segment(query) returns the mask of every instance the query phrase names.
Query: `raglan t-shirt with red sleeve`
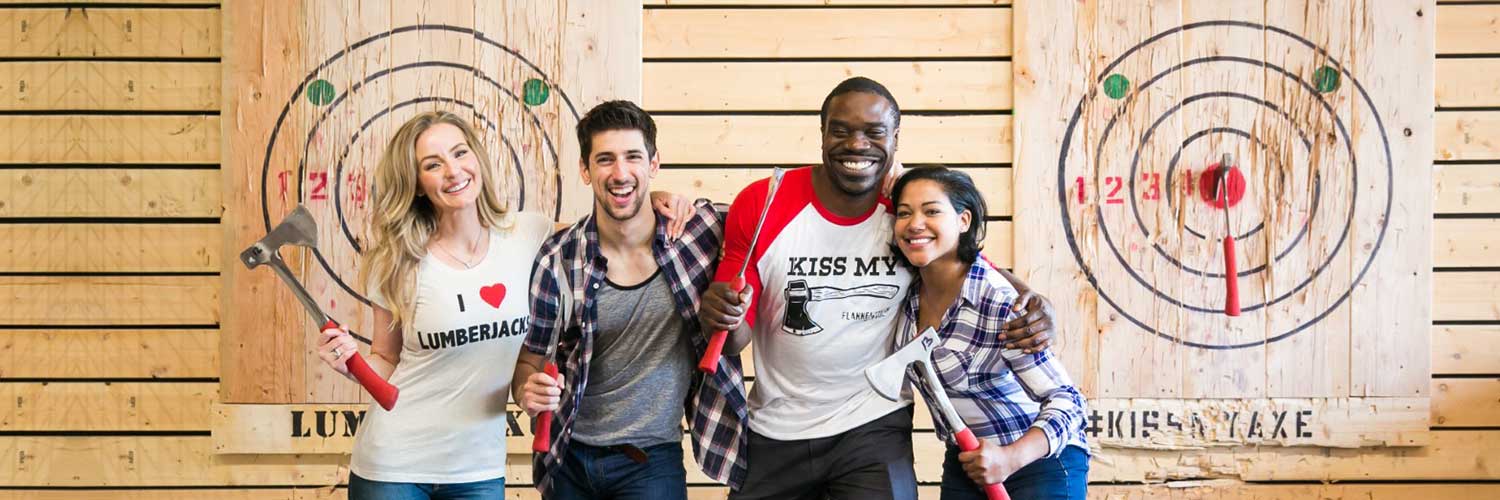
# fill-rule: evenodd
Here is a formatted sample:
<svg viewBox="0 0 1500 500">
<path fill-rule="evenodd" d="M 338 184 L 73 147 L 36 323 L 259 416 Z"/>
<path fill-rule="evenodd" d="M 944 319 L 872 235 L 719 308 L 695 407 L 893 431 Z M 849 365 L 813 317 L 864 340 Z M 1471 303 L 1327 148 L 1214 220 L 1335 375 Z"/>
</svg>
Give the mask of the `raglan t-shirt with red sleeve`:
<svg viewBox="0 0 1500 500">
<path fill-rule="evenodd" d="M 874 391 L 863 375 L 864 370 L 889 355 L 903 297 L 911 281 L 911 273 L 894 258 L 890 244 L 893 218 L 890 201 L 883 198 L 868 213 L 844 218 L 824 208 L 813 191 L 811 166 L 788 171 L 770 206 L 754 249 L 748 249 L 769 188 L 769 179 L 757 180 L 738 194 L 726 218 L 724 255 L 716 271 L 716 280 L 730 281 L 747 257 L 746 282 L 755 292 L 743 328 L 751 328 L 756 379 L 749 395 L 749 428 L 766 437 L 778 440 L 799 440 L 835 436 L 911 404 L 911 400 L 889 401 Z"/>
</svg>

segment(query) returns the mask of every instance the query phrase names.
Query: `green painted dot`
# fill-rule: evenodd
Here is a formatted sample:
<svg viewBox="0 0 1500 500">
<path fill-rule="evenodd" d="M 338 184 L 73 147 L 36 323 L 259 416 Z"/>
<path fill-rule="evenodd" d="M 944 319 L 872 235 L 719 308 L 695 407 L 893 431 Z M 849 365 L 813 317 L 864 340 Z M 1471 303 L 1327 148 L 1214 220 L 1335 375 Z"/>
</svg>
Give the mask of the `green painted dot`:
<svg viewBox="0 0 1500 500">
<path fill-rule="evenodd" d="M 546 102 L 549 96 L 549 88 L 547 84 L 539 79 L 533 78 L 526 81 L 523 88 L 523 99 L 526 104 L 530 106 L 537 106 Z"/>
<path fill-rule="evenodd" d="M 1119 99 L 1125 96 L 1130 91 L 1130 81 L 1122 75 L 1118 74 L 1112 74 L 1105 79 L 1103 86 L 1105 94 L 1109 97 L 1115 99 Z"/>
<path fill-rule="evenodd" d="M 1337 90 L 1340 84 L 1340 73 L 1335 69 L 1325 65 L 1314 72 L 1314 80 L 1315 86 L 1320 93 L 1328 93 Z"/>
<path fill-rule="evenodd" d="M 326 105 L 332 102 L 336 96 L 337 92 L 334 86 L 326 80 L 319 79 L 312 82 L 309 86 L 307 93 L 308 100 L 315 105 L 320 106 Z"/>
</svg>

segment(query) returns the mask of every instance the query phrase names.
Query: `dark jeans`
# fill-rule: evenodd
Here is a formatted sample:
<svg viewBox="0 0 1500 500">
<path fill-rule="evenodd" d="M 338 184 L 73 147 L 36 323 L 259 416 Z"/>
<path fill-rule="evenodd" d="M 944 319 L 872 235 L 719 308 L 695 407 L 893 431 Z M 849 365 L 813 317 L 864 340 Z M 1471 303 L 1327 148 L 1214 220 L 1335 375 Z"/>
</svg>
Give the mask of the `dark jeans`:
<svg viewBox="0 0 1500 500">
<path fill-rule="evenodd" d="M 1078 447 L 1067 446 L 1057 458 L 1043 458 L 1025 466 L 1004 481 L 1004 486 L 1013 500 L 1085 500 L 1090 456 Z M 949 444 L 944 462 L 941 495 L 941 500 L 985 500 L 986 496 L 974 481 L 968 477 L 958 459 L 959 449 Z"/>
<path fill-rule="evenodd" d="M 553 477 L 551 499 L 686 500 L 686 475 L 681 442 L 659 444 L 641 449 L 646 455 L 645 463 L 638 463 L 624 453 L 611 448 L 591 446 L 573 440 L 568 446 L 566 456 Z"/>
<path fill-rule="evenodd" d="M 356 500 L 504 500 L 504 477 L 488 480 L 466 483 L 442 484 L 424 484 L 385 482 L 369 480 L 350 473 L 348 499 Z"/>
<path fill-rule="evenodd" d="M 787 499 L 884 500 L 889 499 L 916 500 L 916 486 L 912 455 L 912 407 L 908 406 L 848 431 L 831 437 L 779 442 L 750 431 L 748 451 L 748 476 L 742 488 L 729 494 L 730 500 Z"/>
</svg>

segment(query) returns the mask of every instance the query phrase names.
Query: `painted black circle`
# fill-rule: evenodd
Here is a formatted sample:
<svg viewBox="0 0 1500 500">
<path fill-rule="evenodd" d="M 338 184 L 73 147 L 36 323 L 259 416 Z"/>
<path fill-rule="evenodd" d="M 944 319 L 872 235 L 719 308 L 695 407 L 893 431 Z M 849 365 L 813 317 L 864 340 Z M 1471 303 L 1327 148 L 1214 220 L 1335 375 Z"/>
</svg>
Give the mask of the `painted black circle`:
<svg viewBox="0 0 1500 500">
<path fill-rule="evenodd" d="M 1227 56 L 1215 56 L 1189 60 L 1162 72 L 1141 85 L 1142 91 L 1175 71 L 1195 65 L 1221 61 L 1254 64 L 1257 68 L 1273 70 L 1292 80 L 1307 90 L 1330 115 L 1343 140 L 1350 159 L 1351 186 L 1358 186 L 1358 162 L 1346 127 L 1330 103 L 1299 77 L 1275 64 L 1243 58 Z M 1242 306 L 1241 312 L 1251 312 L 1286 300 L 1304 288 L 1325 271 L 1342 250 L 1352 228 L 1358 193 L 1357 189 L 1351 193 L 1348 213 L 1338 240 L 1327 258 L 1309 276 L 1283 295 L 1262 303 Z M 1159 298 L 1175 306 L 1201 313 L 1219 313 L 1221 308 L 1190 305 L 1159 290 L 1132 267 L 1114 244 L 1100 207 L 1099 211 L 1100 229 L 1108 248 L 1128 275 Z M 1263 100 L 1237 92 L 1206 92 L 1185 98 L 1152 124 L 1151 132 L 1170 115 L 1187 103 L 1210 97 L 1226 97 L 1248 100 L 1269 107 Z M 1116 113 L 1109 122 L 1101 134 L 1095 156 L 1095 164 L 1102 164 L 1103 147 L 1120 115 Z M 1206 275 L 1203 271 L 1188 268 L 1169 256 L 1166 260 L 1185 272 L 1199 276 Z M 1160 256 L 1168 254 L 1158 244 L 1152 243 Z M 1263 264 L 1250 269 L 1265 269 Z M 1245 273 L 1236 273 L 1237 276 L 1245 276 Z M 1133 99 L 1138 92 L 1126 99 Z"/>
<path fill-rule="evenodd" d="M 1251 141 L 1263 150 L 1268 149 L 1268 146 L 1252 134 L 1241 130 L 1224 127 L 1216 127 L 1196 132 L 1184 141 L 1183 146 L 1176 151 L 1169 162 L 1166 175 L 1171 178 L 1186 146 L 1197 139 L 1211 134 L 1222 133 L 1237 135 Z M 1316 217 L 1321 201 L 1321 173 L 1315 171 L 1313 181 L 1313 196 L 1308 217 L 1296 235 L 1283 251 L 1274 257 L 1273 261 L 1280 261 L 1294 249 L 1308 233 L 1313 221 Z M 1200 271 L 1179 262 L 1179 267 L 1185 271 L 1209 278 L 1222 278 L 1225 274 L 1208 271 Z M 1261 264 L 1246 270 L 1237 272 L 1237 276 L 1246 276 L 1261 272 L 1266 268 L 1267 264 Z M 1250 237 L 1264 227 L 1263 221 L 1254 228 L 1234 238 L 1238 241 Z M 1157 244 L 1152 246 L 1163 259 L 1177 263 L 1176 259 Z M 1208 237 L 1196 231 L 1183 220 L 1182 226 L 1186 231 L 1206 241 Z M 1172 198 L 1168 197 L 1169 209 L 1172 205 Z M 1138 224 L 1144 225 L 1137 214 Z M 1171 189 L 1170 181 L 1167 189 Z M 1172 209 L 1168 212 L 1176 214 Z"/>
<path fill-rule="evenodd" d="M 1379 231 L 1369 256 L 1345 291 L 1322 311 L 1313 317 L 1285 332 L 1279 332 L 1263 340 L 1236 344 L 1215 344 L 1196 342 L 1176 337 L 1152 326 L 1129 314 L 1100 287 L 1098 279 L 1082 253 L 1072 229 L 1072 217 L 1068 212 L 1066 182 L 1067 156 L 1084 107 L 1097 97 L 1097 90 L 1090 90 L 1079 102 L 1070 118 L 1061 142 L 1058 164 L 1058 199 L 1060 214 L 1069 247 L 1088 281 L 1102 299 L 1133 324 L 1163 339 L 1186 346 L 1214 350 L 1247 348 L 1276 342 L 1302 331 L 1321 320 L 1344 303 L 1369 270 L 1382 245 L 1388 226 L 1394 182 L 1393 163 L 1388 135 L 1378 109 L 1362 83 L 1327 51 L 1303 37 L 1276 27 L 1241 21 L 1220 20 L 1191 23 L 1163 31 L 1128 49 L 1102 70 L 1094 80 L 1097 85 L 1127 57 L 1144 47 L 1168 36 L 1199 28 L 1221 26 L 1255 29 L 1287 37 L 1320 54 L 1331 67 L 1336 67 L 1356 89 L 1373 117 L 1380 134 L 1385 162 L 1386 184 L 1386 201 L 1382 217 L 1378 221 Z M 1101 230 L 1108 239 L 1107 226 L 1101 223 Z"/>
<path fill-rule="evenodd" d="M 353 145 L 361 134 L 378 120 L 393 111 L 407 106 L 430 102 L 436 102 L 454 105 L 469 109 L 476 119 L 483 121 L 486 129 L 498 130 L 498 125 L 478 111 L 472 103 L 458 99 L 444 97 L 431 96 L 411 99 L 389 106 L 373 115 L 363 123 L 359 129 L 354 132 L 342 148 L 338 160 L 335 165 L 335 173 L 341 180 L 344 165 Z M 348 243 L 359 253 L 363 251 L 358 242 L 348 227 L 341 203 L 341 181 L 334 187 L 334 201 L 339 222 Z M 518 176 L 522 174 L 520 167 L 520 160 L 513 145 L 507 137 L 499 136 L 501 143 L 509 154 Z M 521 186 L 520 204 L 524 205 L 524 182 Z"/>
<path fill-rule="evenodd" d="M 331 103 L 314 123 L 313 127 L 309 130 L 297 171 L 298 189 L 300 194 L 309 150 L 318 131 L 327 119 L 344 100 L 346 96 L 352 95 L 369 83 L 401 71 L 425 68 L 447 68 L 461 70 L 481 79 L 507 96 L 514 102 L 520 103 L 520 99 L 511 91 L 470 65 L 440 61 L 425 61 L 397 66 L 372 73 L 362 81 L 354 84 Z M 375 118 L 384 116 L 400 105 L 386 107 L 365 122 L 352 135 L 341 154 L 335 174 L 333 199 L 338 220 L 346 240 L 356 252 L 362 253 L 362 249 L 350 230 L 343 212 L 341 193 L 343 184 L 342 167 L 352 144 L 373 122 Z M 519 160 L 513 146 L 506 137 L 498 134 L 498 126 L 476 112 L 476 117 L 485 121 L 487 128 L 494 129 L 511 156 L 519 182 L 519 196 L 518 205 L 524 209 L 526 184 Z M 521 106 L 538 130 L 552 157 L 553 164 L 561 168 L 555 145 L 533 110 L 528 106 Z M 461 105 L 475 112 L 475 107 L 470 103 L 453 99 L 445 100 L 425 98 L 403 102 L 405 106 L 415 102 L 444 102 Z M 325 269 L 333 276 L 332 269 Z"/>
<path fill-rule="evenodd" d="M 1196 132 L 1185 139 L 1168 163 L 1167 176 L 1172 176 L 1175 172 L 1183 151 L 1193 142 L 1203 137 L 1221 134 L 1235 135 L 1250 142 L 1263 151 L 1270 151 L 1270 147 L 1253 134 L 1240 129 L 1228 127 L 1213 127 Z M 1314 198 L 1311 203 L 1311 212 L 1309 219 L 1314 218 L 1319 202 L 1318 196 L 1321 191 L 1321 173 L 1315 173 L 1313 186 Z M 1235 236 L 1235 240 L 1242 240 L 1253 236 L 1264 228 L 1264 219 L 1253 228 Z M 1211 240 L 1206 234 L 1198 231 L 1184 220 L 1183 229 L 1204 241 Z M 1281 255 L 1288 253 L 1300 238 L 1307 232 L 1310 222 L 1305 222 L 1299 234 Z M 1169 209 L 1175 206 L 1174 197 L 1169 195 L 1168 202 Z M 1304 147 L 1311 155 L 1311 149 L 1308 142 L 1304 140 Z M 1281 162 L 1272 157 L 1275 166 L 1280 166 Z M 1284 173 L 1280 182 L 1285 183 Z M 1276 168 L 1278 172 L 1282 169 Z M 1176 213 L 1170 210 L 1169 213 Z M 1278 256 L 1277 261 L 1282 257 Z"/>
<path fill-rule="evenodd" d="M 260 179 L 260 190 L 262 201 L 263 225 L 268 233 L 272 227 L 267 187 L 271 166 L 271 157 L 279 138 L 281 130 L 292 108 L 320 72 L 353 51 L 370 44 L 407 32 L 438 31 L 472 36 L 474 41 L 498 48 L 521 62 L 556 92 L 575 121 L 579 119 L 579 115 L 570 98 L 547 73 L 520 53 L 471 28 L 438 24 L 420 24 L 400 27 L 364 38 L 351 44 L 329 57 L 309 72 L 302 82 L 298 85 L 280 111 L 265 148 Z M 351 288 L 331 267 L 318 249 L 314 247 L 313 254 L 321 266 L 342 290 L 364 303 L 370 304 L 368 299 Z M 554 184 L 559 191 L 555 201 L 554 214 L 561 215 L 561 166 L 555 144 L 543 133 L 555 163 L 560 166 L 554 173 Z M 351 244 L 358 244 L 350 235 L 342 217 L 342 206 L 336 206 L 337 212 L 346 237 Z M 298 166 L 297 190 L 299 198 L 303 196 L 302 181 L 304 164 Z M 497 86 L 496 82 L 469 66 L 455 64 L 450 66 L 466 68 Z M 532 117 L 539 130 L 544 130 L 529 107 L 523 106 Z M 514 94 L 500 85 L 501 90 L 514 99 Z M 334 106 L 329 106 L 319 123 L 326 117 Z M 381 73 L 388 74 L 396 69 L 391 67 Z M 340 93 L 340 101 L 350 92 Z M 515 150 L 505 141 L 513 156 Z M 309 142 L 314 135 L 309 133 L 308 138 Z M 366 82 L 378 76 L 372 75 Z M 514 163 L 519 167 L 519 160 Z"/>
</svg>

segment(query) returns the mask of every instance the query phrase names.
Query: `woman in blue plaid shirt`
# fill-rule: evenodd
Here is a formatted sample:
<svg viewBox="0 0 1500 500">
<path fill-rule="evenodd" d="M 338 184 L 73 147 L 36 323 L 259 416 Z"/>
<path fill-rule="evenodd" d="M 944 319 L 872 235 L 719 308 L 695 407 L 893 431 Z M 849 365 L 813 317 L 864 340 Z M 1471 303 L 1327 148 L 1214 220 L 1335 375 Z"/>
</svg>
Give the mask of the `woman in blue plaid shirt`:
<svg viewBox="0 0 1500 500">
<path fill-rule="evenodd" d="M 1089 454 L 1083 433 L 1084 400 L 1055 356 L 1047 349 L 1032 353 L 1006 348 L 1000 334 L 1005 321 L 1016 316 L 1012 306 L 1018 293 L 994 267 L 979 255 L 986 212 L 983 198 L 967 174 L 942 167 L 927 167 L 908 170 L 891 190 L 896 212 L 894 234 L 897 256 L 919 272 L 905 302 L 897 338 L 902 344 L 930 327 L 936 330 L 942 342 L 933 350 L 933 364 L 957 412 L 982 443 L 977 451 L 961 452 L 950 442 L 945 458 L 941 498 L 946 499 L 985 498 L 978 485 L 1002 482 L 1014 499 L 1085 499 Z M 946 443 L 951 433 L 929 394 L 927 400 L 940 436 Z M 926 394 L 926 388 L 911 370 L 912 383 Z"/>
</svg>

